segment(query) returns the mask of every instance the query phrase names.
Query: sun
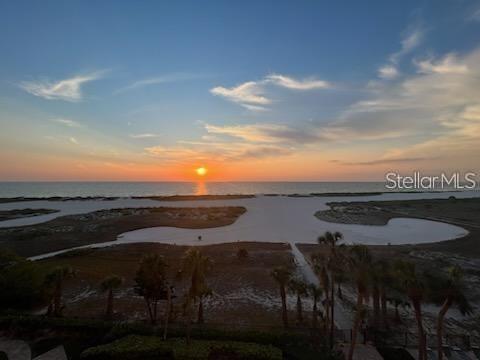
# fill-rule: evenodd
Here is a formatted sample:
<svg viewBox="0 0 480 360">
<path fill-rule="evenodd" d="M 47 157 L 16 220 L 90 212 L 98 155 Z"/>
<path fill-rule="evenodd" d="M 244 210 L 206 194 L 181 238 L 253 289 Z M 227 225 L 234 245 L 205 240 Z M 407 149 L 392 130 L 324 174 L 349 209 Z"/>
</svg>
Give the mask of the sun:
<svg viewBox="0 0 480 360">
<path fill-rule="evenodd" d="M 201 176 L 205 176 L 206 175 L 208 171 L 207 168 L 203 167 L 200 167 L 195 170 L 197 174 L 197 175 Z"/>
</svg>

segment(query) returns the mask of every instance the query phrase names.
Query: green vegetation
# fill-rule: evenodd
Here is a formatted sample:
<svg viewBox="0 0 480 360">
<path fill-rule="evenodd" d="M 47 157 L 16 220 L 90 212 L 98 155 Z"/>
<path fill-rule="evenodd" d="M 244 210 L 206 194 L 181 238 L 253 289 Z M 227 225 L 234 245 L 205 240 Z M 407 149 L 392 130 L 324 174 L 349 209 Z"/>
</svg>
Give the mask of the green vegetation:
<svg viewBox="0 0 480 360">
<path fill-rule="evenodd" d="M 166 299 L 166 290 L 167 286 L 166 275 L 166 263 L 163 257 L 157 254 L 150 254 L 145 256 L 141 261 L 135 277 L 136 286 L 135 287 L 135 292 L 144 298 L 147 308 L 151 323 L 156 325 L 158 304 L 161 300 Z"/>
<path fill-rule="evenodd" d="M 39 304 L 43 301 L 44 297 L 43 285 L 45 280 L 46 271 L 42 266 L 36 263 L 17 256 L 10 252 L 0 251 L 0 307 L 3 309 L 27 309 Z"/>
<path fill-rule="evenodd" d="M 290 268 L 281 266 L 283 267 L 277 267 L 271 271 L 271 276 L 278 282 L 279 286 L 280 293 L 282 305 L 282 317 L 283 323 L 285 328 L 288 328 L 288 318 L 286 298 L 286 288 L 292 276 L 292 272 Z"/>
<path fill-rule="evenodd" d="M 362 245 L 336 245 L 342 234 L 327 233 L 318 239 L 322 247 L 321 251 L 312 255 L 312 260 L 316 274 L 319 278 L 325 298 L 325 330 L 329 325 L 332 330 L 335 282 L 341 281 L 348 281 L 356 290 L 357 300 L 354 306 L 355 314 L 350 344 L 347 359 L 353 358 L 357 337 L 361 325 L 365 320 L 371 330 L 384 338 L 390 335 L 386 302 L 391 301 L 395 306 L 395 324 L 401 323 L 400 315 L 398 311 L 399 306 L 412 308 L 414 313 L 417 327 L 418 351 L 418 359 L 427 360 L 426 343 L 422 306 L 425 303 L 434 303 L 440 306 L 440 310 L 437 316 L 437 344 L 438 358 L 442 359 L 443 322 L 446 314 L 452 306 L 456 306 L 464 316 L 472 311 L 466 297 L 463 282 L 463 270 L 457 266 L 451 268 L 445 273 L 438 271 L 434 274 L 422 270 L 413 262 L 402 260 L 398 260 L 392 263 L 377 259 L 370 253 L 369 247 Z M 372 297 L 372 310 L 368 306 L 366 300 Z M 333 344 L 332 336 L 329 344 Z M 342 294 L 338 291 L 339 299 Z"/>
<path fill-rule="evenodd" d="M 173 339 L 164 341 L 157 337 L 131 336 L 126 337 L 108 344 L 88 349 L 82 353 L 81 358 L 90 360 L 103 359 L 157 359 L 222 359 L 224 354 L 228 354 L 228 359 L 249 360 L 282 360 L 282 351 L 273 346 L 231 341 L 219 341 L 193 340 L 189 345 L 182 339 Z"/>
<path fill-rule="evenodd" d="M 115 275 L 112 275 L 107 277 L 101 282 L 100 287 L 102 292 L 107 293 L 107 304 L 105 314 L 106 319 L 112 319 L 114 311 L 114 306 L 113 304 L 114 300 L 113 291 L 121 286 L 124 280 Z"/>
</svg>

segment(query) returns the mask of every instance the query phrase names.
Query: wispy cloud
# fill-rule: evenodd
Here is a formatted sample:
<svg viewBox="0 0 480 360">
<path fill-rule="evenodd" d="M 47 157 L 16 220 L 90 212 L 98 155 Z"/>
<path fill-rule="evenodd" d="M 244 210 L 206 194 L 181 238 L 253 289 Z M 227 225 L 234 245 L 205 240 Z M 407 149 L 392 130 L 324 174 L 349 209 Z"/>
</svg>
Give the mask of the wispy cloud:
<svg viewBox="0 0 480 360">
<path fill-rule="evenodd" d="M 400 71 L 398 69 L 398 65 L 401 59 L 406 55 L 413 51 L 416 47 L 420 45 L 424 37 L 424 30 L 419 25 L 415 24 L 410 26 L 405 32 L 400 42 L 401 46 L 400 50 L 390 55 L 388 59 L 388 63 L 383 65 L 379 67 L 378 72 L 378 76 L 383 79 L 387 80 L 391 80 L 396 78 L 400 75 Z"/>
<path fill-rule="evenodd" d="M 419 61 L 414 61 L 418 69 L 418 72 L 428 74 L 428 73 L 449 74 L 468 74 L 468 68 L 466 64 L 460 62 L 455 54 L 451 53 L 443 57 L 443 58 L 436 61 L 430 59 Z"/>
<path fill-rule="evenodd" d="M 323 139 L 322 135 L 318 133 L 316 129 L 304 129 L 294 128 L 281 124 L 258 124 L 242 125 L 220 126 L 209 124 L 205 124 L 205 128 L 209 134 L 225 135 L 251 142 L 276 143 L 297 144 L 302 144 L 315 142 Z"/>
<path fill-rule="evenodd" d="M 69 143 L 70 142 L 74 144 L 77 145 L 79 144 L 78 140 L 74 137 L 70 137 L 69 139 Z"/>
<path fill-rule="evenodd" d="M 398 77 L 399 73 L 398 69 L 395 66 L 388 64 L 379 68 L 378 71 L 379 77 L 383 78 L 384 79 L 393 79 L 397 77 Z"/>
<path fill-rule="evenodd" d="M 383 165 L 403 163 L 410 163 L 415 162 L 430 161 L 436 159 L 435 157 L 407 157 L 405 158 L 383 158 L 374 160 L 353 162 L 349 161 L 345 161 L 335 160 L 330 162 L 338 163 L 342 165 L 357 166 L 379 165 Z"/>
<path fill-rule="evenodd" d="M 471 11 L 467 17 L 467 20 L 472 21 L 476 21 L 480 22 L 480 7 L 476 9 L 475 8 L 472 12 Z"/>
<path fill-rule="evenodd" d="M 136 81 L 126 86 L 116 90 L 113 94 L 119 94 L 128 91 L 149 86 L 176 82 L 183 81 L 192 80 L 205 77 L 206 76 L 201 74 L 183 73 L 173 73 L 159 76 L 155 76 Z"/>
<path fill-rule="evenodd" d="M 337 135 L 338 139 L 353 141 L 371 140 L 384 141 L 382 151 L 387 154 L 386 159 L 374 160 L 376 164 L 390 162 L 396 159 L 409 159 L 413 162 L 420 157 L 433 159 L 441 157 L 455 159 L 456 166 L 466 168 L 477 166 L 472 155 L 480 151 L 480 90 L 477 80 L 480 76 L 480 48 L 462 56 L 447 54 L 442 57 L 417 63 L 419 73 L 412 75 L 400 82 L 388 82 L 382 87 L 371 92 L 371 98 L 352 104 L 340 119 L 325 129 Z M 402 138 L 402 147 L 397 150 L 384 142 L 394 137 Z"/>
<path fill-rule="evenodd" d="M 145 148 L 146 154 L 153 156 L 167 162 L 180 163 L 211 161 L 213 158 L 217 161 L 226 161 L 231 162 L 249 159 L 257 160 L 267 158 L 290 155 L 294 149 L 288 147 L 269 144 L 261 144 L 226 142 L 180 142 L 178 145 L 168 146 L 159 145 Z"/>
<path fill-rule="evenodd" d="M 220 96 L 226 98 L 226 99 L 239 104 L 251 110 L 262 110 L 265 108 L 260 105 L 267 105 L 273 102 L 264 95 L 264 91 L 259 82 L 249 81 L 234 87 L 228 88 L 220 86 L 212 88 L 210 91 L 213 95 Z"/>
<path fill-rule="evenodd" d="M 221 86 L 214 87 L 210 91 L 213 95 L 220 96 L 230 101 L 237 103 L 251 111 L 263 111 L 267 110 L 266 105 L 270 105 L 273 101 L 266 95 L 266 87 L 270 85 L 284 88 L 292 90 L 297 90 L 302 91 L 318 89 L 327 89 L 333 86 L 329 82 L 313 78 L 308 78 L 300 80 L 285 75 L 277 74 L 271 74 L 266 76 L 262 79 L 257 81 L 249 81 L 233 87 L 229 88 Z"/>
<path fill-rule="evenodd" d="M 266 76 L 265 81 L 283 87 L 294 90 L 302 90 L 325 89 L 330 88 L 331 84 L 328 82 L 323 80 L 319 80 L 314 78 L 310 78 L 299 80 L 284 75 L 276 74 L 273 74 Z"/>
<path fill-rule="evenodd" d="M 143 133 L 141 134 L 131 134 L 129 135 L 131 138 L 138 139 L 155 138 L 159 136 L 158 134 L 148 133 Z"/>
<path fill-rule="evenodd" d="M 58 81 L 41 80 L 37 81 L 25 81 L 20 83 L 20 87 L 31 94 L 49 100 L 61 100 L 73 102 L 77 102 L 83 99 L 82 89 L 81 88 L 83 84 L 96 80 L 102 77 L 105 72 L 104 71 L 100 71 L 84 75 L 79 75 L 66 79 Z"/>
<path fill-rule="evenodd" d="M 51 121 L 68 127 L 74 127 L 78 128 L 84 126 L 78 122 L 74 120 L 63 118 L 53 118 L 55 119 L 51 119 Z"/>
<path fill-rule="evenodd" d="M 422 41 L 424 37 L 424 30 L 420 27 L 418 25 L 414 25 L 407 29 L 401 41 L 401 49 L 390 56 L 390 61 L 395 64 L 398 63 L 401 58 L 409 53 L 413 50 L 418 46 L 419 46 Z"/>
</svg>

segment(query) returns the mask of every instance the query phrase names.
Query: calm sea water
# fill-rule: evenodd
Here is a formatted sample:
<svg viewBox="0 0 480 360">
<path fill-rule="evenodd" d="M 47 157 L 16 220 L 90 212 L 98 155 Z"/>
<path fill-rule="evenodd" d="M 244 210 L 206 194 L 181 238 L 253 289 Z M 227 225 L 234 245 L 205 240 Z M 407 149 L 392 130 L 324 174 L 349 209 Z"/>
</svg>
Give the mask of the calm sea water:
<svg viewBox="0 0 480 360">
<path fill-rule="evenodd" d="M 60 196 L 64 197 L 87 196 L 101 196 L 118 197 L 164 195 L 201 195 L 212 194 L 216 195 L 233 194 L 293 194 L 362 192 L 386 192 L 385 183 L 381 182 L 0 182 L 0 197 L 41 197 Z"/>
</svg>

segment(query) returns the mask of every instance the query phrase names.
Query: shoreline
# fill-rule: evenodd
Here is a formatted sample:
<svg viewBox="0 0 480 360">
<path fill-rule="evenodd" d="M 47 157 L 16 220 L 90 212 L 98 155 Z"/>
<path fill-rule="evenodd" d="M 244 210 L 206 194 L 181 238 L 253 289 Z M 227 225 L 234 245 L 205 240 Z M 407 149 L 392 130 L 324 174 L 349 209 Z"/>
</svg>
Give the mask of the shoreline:
<svg viewBox="0 0 480 360">
<path fill-rule="evenodd" d="M 93 200 L 104 201 L 109 201 L 125 199 L 153 200 L 162 201 L 191 201 L 214 200 L 242 199 L 259 197 L 263 196 L 270 197 L 343 197 L 370 196 L 378 196 L 386 194 L 433 194 L 456 193 L 478 192 L 480 197 L 480 190 L 471 190 L 467 191 L 446 189 L 448 190 L 416 191 L 385 191 L 345 192 L 321 192 L 299 193 L 268 193 L 246 194 L 237 193 L 227 194 L 207 194 L 203 195 L 189 194 L 153 195 L 133 196 L 75 196 L 27 196 L 5 197 L 0 197 L 0 204 L 20 202 L 41 201 L 49 201 L 51 202 L 60 201 L 64 202 L 69 201 L 89 201 Z"/>
</svg>

